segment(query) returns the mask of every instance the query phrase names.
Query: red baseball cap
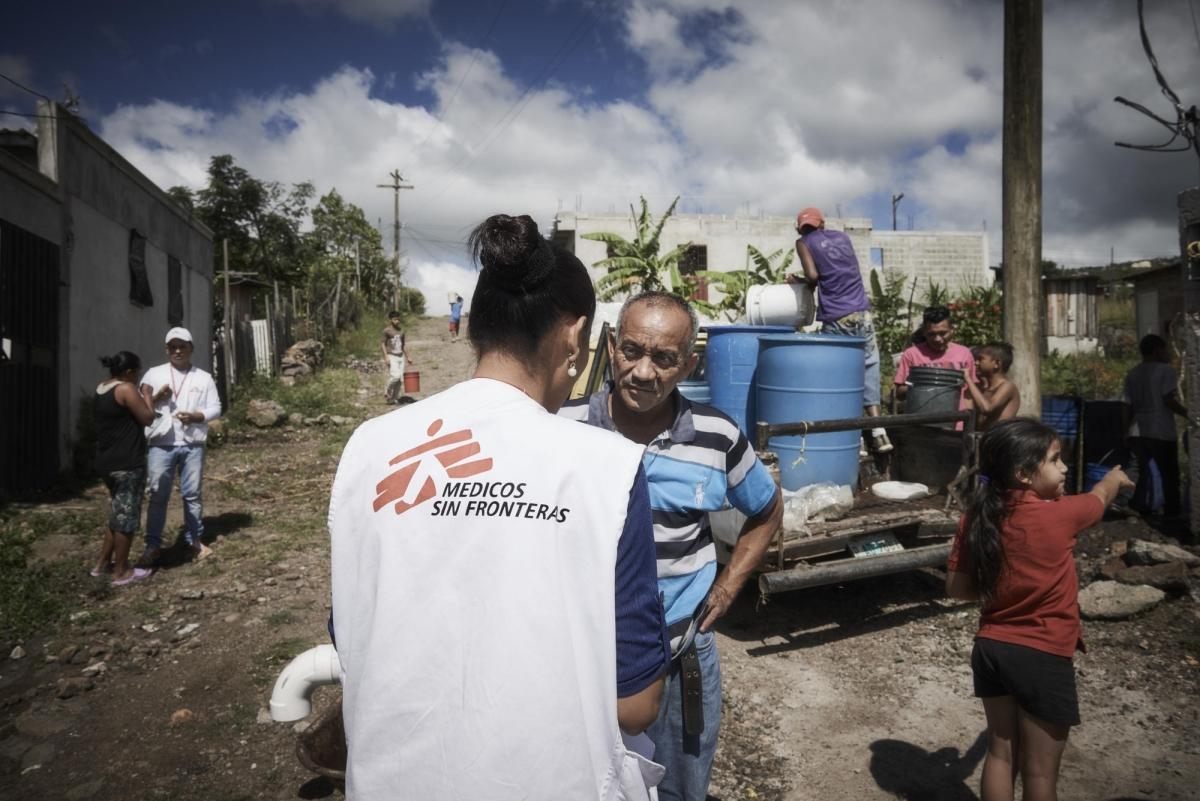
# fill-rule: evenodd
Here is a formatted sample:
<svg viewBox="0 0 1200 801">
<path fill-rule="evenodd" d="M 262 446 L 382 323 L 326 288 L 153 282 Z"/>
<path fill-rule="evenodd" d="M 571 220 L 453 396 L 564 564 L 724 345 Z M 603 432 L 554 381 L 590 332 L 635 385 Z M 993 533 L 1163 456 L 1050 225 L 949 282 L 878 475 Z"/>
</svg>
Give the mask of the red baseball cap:
<svg viewBox="0 0 1200 801">
<path fill-rule="evenodd" d="M 801 228 L 808 224 L 817 229 L 823 224 L 824 218 L 821 211 L 815 207 L 809 207 L 802 210 L 797 217 L 797 227 Z"/>
</svg>

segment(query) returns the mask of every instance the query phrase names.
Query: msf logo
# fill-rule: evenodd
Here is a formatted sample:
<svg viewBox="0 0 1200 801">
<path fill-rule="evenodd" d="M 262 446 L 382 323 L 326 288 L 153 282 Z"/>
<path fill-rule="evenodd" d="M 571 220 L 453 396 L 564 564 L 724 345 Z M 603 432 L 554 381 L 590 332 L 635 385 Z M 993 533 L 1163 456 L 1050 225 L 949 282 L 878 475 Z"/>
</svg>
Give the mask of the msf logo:
<svg viewBox="0 0 1200 801">
<path fill-rule="evenodd" d="M 463 461 L 480 454 L 480 444 L 471 441 L 472 433 L 468 428 L 440 436 L 436 436 L 443 426 L 443 420 L 437 419 L 429 427 L 426 434 L 433 439 L 400 454 L 390 460 L 389 466 L 402 465 L 377 484 L 373 508 L 375 512 L 392 503 L 397 515 L 433 498 L 448 479 L 462 479 L 486 472 L 493 467 L 493 459 L 487 458 Z"/>
</svg>

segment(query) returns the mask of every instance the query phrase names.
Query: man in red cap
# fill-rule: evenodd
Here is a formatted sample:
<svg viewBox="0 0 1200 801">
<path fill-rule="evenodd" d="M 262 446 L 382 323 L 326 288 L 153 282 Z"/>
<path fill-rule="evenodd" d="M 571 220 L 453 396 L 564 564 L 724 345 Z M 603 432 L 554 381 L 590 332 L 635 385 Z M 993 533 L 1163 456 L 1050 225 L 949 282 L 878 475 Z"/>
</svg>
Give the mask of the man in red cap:
<svg viewBox="0 0 1200 801">
<path fill-rule="evenodd" d="M 879 357 L 869 302 L 863 283 L 859 264 L 850 239 L 844 232 L 826 230 L 823 214 L 814 206 L 801 211 L 797 217 L 796 231 L 800 236 L 795 245 L 804 273 L 788 275 L 787 280 L 792 283 L 804 281 L 818 290 L 818 307 L 817 320 L 822 323 L 822 333 L 862 337 L 866 340 L 864 350 L 864 408 L 868 416 L 879 417 L 881 395 Z M 894 449 L 882 426 L 871 430 L 871 441 L 875 451 L 883 453 Z"/>
</svg>

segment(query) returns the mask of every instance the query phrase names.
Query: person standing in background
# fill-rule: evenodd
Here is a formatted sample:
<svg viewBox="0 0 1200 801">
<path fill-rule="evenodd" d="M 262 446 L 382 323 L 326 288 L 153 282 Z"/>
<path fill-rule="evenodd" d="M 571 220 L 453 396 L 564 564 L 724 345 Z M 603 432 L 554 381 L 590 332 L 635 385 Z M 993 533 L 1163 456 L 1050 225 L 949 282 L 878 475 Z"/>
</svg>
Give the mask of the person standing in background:
<svg viewBox="0 0 1200 801">
<path fill-rule="evenodd" d="M 202 500 L 201 493 L 208 423 L 221 415 L 221 406 L 216 386 L 211 375 L 192 364 L 193 338 L 187 328 L 175 327 L 168 331 L 165 339 L 168 362 L 148 369 L 139 388 L 147 402 L 170 421 L 170 425 L 153 426 L 147 433 L 149 447 L 147 455 L 149 495 L 146 529 L 146 549 L 138 563 L 139 567 L 153 567 L 160 556 L 167 507 L 176 472 L 180 478 L 180 493 L 184 506 L 185 540 L 192 555 L 199 560 L 211 555 L 211 549 L 203 543 Z"/>
<path fill-rule="evenodd" d="M 912 368 L 925 366 L 964 371 L 968 381 L 973 384 L 978 380 L 975 371 L 975 357 L 967 347 L 953 342 L 954 328 L 949 309 L 944 306 L 931 306 L 924 309 L 922 325 L 918 332 L 920 339 L 902 352 L 894 380 L 896 397 L 902 401 L 906 398 L 909 388 L 909 374 Z M 965 384 L 960 391 L 958 407 L 960 411 L 972 408 L 972 402 Z M 962 430 L 962 421 L 956 424 L 956 429 Z"/>
<path fill-rule="evenodd" d="M 1149 462 L 1154 461 L 1161 476 L 1166 516 L 1175 517 L 1181 512 L 1180 481 L 1176 425 L 1173 415 L 1187 416 L 1187 409 L 1178 399 L 1178 376 L 1170 364 L 1166 340 L 1152 333 L 1142 338 L 1139 345 L 1143 360 L 1129 371 L 1125 379 L 1122 410 L 1128 444 L 1137 461 L 1138 475 L 1130 507 L 1142 514 L 1153 513 L 1153 484 Z"/>
<path fill-rule="evenodd" d="M 96 578 L 111 573 L 113 586 L 121 586 L 142 580 L 152 574 L 148 568 L 130 567 L 128 559 L 133 537 L 140 525 L 140 515 L 146 480 L 147 447 L 143 427 L 151 424 L 155 416 L 151 403 L 137 391 L 136 384 L 141 367 L 140 357 L 128 351 L 121 351 L 111 357 L 101 357 L 100 363 L 109 369 L 109 379 L 97 385 L 93 406 L 96 437 L 95 469 L 102 474 L 111 499 L 111 510 L 100 556 L 90 574 Z"/>
<path fill-rule="evenodd" d="M 451 341 L 457 341 L 459 334 L 460 323 L 463 304 L 463 299 L 461 295 L 456 295 L 454 300 L 450 305 L 449 330 L 451 337 Z"/>
<path fill-rule="evenodd" d="M 398 390 L 402 390 L 404 373 L 408 362 L 405 346 L 406 344 L 405 333 L 401 326 L 401 313 L 394 310 L 389 313 L 389 324 L 383 328 L 381 347 L 385 364 L 388 369 L 388 383 L 385 390 L 385 404 L 395 404 L 399 401 Z"/>
</svg>

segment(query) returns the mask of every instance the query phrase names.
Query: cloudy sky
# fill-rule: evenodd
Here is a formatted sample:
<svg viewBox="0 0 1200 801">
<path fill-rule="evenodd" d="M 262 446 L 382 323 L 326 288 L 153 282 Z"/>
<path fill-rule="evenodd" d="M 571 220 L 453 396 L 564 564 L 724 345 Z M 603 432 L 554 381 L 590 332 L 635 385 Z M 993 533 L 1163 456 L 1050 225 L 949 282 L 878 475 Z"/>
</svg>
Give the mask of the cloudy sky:
<svg viewBox="0 0 1200 801">
<path fill-rule="evenodd" d="M 623 211 L 642 193 L 660 210 L 678 193 L 683 212 L 792 214 L 809 204 L 890 225 L 890 195 L 901 191 L 900 228 L 989 230 L 994 261 L 999 259 L 1001 220 L 1002 1 L 996 0 L 527 0 L 218 0 L 208 3 L 30 3 L 0 31 L 0 73 L 60 100 L 67 85 L 81 99 L 81 114 L 102 136 L 160 185 L 202 186 L 209 156 L 229 152 L 256 176 L 286 182 L 312 180 L 320 193 L 334 187 L 382 223 L 390 242 L 391 192 L 376 188 L 397 167 L 416 189 L 401 194 L 409 276 L 432 297 L 471 289 L 462 242 L 473 223 L 496 211 L 531 214 L 548 230 L 556 210 Z M 1044 12 L 1044 257 L 1072 265 L 1176 253 L 1175 194 L 1200 180 L 1200 164 L 1193 154 L 1151 154 L 1115 148 L 1113 141 L 1161 142 L 1164 129 L 1112 100 L 1118 94 L 1172 117 L 1140 46 L 1134 0 L 1055 0 Z M 1200 103 L 1200 0 L 1146 0 L 1148 30 L 1162 69 L 1186 104 Z M 32 97 L 0 80 L 0 108 L 31 112 Z M 0 126 L 20 126 L 21 117 L 4 116 Z"/>
</svg>

